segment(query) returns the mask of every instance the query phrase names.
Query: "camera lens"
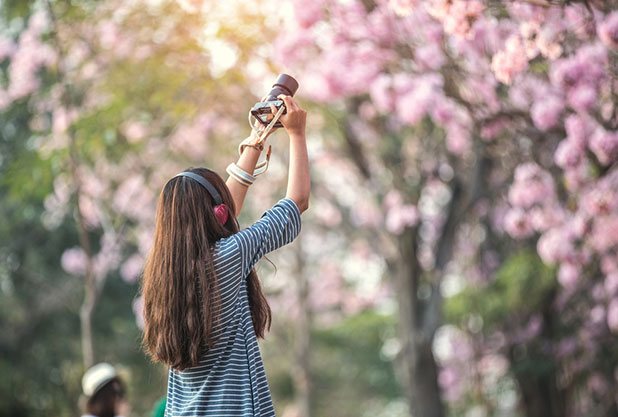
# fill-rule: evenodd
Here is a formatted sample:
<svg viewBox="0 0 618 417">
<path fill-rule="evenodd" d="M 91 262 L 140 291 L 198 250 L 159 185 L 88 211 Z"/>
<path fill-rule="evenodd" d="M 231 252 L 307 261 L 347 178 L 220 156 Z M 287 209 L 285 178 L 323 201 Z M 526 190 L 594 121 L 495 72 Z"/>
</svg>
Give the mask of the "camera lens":
<svg viewBox="0 0 618 417">
<path fill-rule="evenodd" d="M 272 101 L 277 100 L 278 95 L 283 94 L 289 96 L 293 96 L 296 92 L 299 86 L 298 82 L 292 77 L 286 74 L 280 74 L 277 79 L 268 95 L 267 101 Z"/>
</svg>

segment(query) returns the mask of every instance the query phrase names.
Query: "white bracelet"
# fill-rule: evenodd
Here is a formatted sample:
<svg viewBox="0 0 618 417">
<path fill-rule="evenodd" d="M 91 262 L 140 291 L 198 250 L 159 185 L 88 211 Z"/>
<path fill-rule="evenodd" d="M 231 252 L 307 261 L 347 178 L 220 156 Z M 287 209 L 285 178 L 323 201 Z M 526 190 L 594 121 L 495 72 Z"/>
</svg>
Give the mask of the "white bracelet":
<svg viewBox="0 0 618 417">
<path fill-rule="evenodd" d="M 232 163 L 227 166 L 226 171 L 230 176 L 240 183 L 244 185 L 248 186 L 252 185 L 255 181 L 256 177 L 248 173 L 234 163 Z"/>
</svg>

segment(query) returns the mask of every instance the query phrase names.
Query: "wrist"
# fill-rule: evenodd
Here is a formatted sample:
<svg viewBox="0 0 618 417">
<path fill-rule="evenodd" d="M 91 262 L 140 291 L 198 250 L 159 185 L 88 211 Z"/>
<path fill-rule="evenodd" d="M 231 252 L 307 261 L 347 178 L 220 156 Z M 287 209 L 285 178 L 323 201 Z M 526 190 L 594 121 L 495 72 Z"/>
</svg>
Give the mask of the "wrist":
<svg viewBox="0 0 618 417">
<path fill-rule="evenodd" d="M 302 130 L 294 130 L 288 131 L 288 135 L 290 138 L 291 139 L 305 139 L 305 133 L 304 129 Z"/>
</svg>

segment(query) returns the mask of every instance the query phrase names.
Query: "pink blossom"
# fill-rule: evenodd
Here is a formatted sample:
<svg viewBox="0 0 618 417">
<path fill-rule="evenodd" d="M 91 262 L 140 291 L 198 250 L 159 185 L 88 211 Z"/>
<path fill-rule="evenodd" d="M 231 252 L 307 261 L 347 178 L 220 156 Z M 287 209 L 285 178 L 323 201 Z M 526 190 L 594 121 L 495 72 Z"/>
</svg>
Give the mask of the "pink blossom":
<svg viewBox="0 0 618 417">
<path fill-rule="evenodd" d="M 508 92 L 509 100 L 514 106 L 528 111 L 535 102 L 542 99 L 550 94 L 557 94 L 549 88 L 546 82 L 532 75 L 528 72 L 523 72 L 516 82 L 509 88 Z"/>
<path fill-rule="evenodd" d="M 522 20 L 531 21 L 537 23 L 542 23 L 545 19 L 544 7 L 542 7 L 527 3 L 521 2 L 509 2 L 507 5 L 507 9 L 512 17 Z"/>
<path fill-rule="evenodd" d="M 202 159 L 205 157 L 209 147 L 207 135 L 203 128 L 198 124 L 194 122 L 186 124 L 182 124 L 170 138 L 170 144 L 172 149 L 179 154 L 183 154 L 195 159 Z"/>
<path fill-rule="evenodd" d="M 418 209 L 413 205 L 399 205 L 391 208 L 387 213 L 385 223 L 386 229 L 393 234 L 401 234 L 406 227 L 414 226 L 418 220 Z"/>
<path fill-rule="evenodd" d="M 588 141 L 588 137 L 593 131 L 593 125 L 591 121 L 587 118 L 577 115 L 573 114 L 568 116 L 565 121 L 565 126 L 567 133 L 568 138 L 573 141 L 579 146 L 585 147 Z"/>
<path fill-rule="evenodd" d="M 15 45 L 12 40 L 4 37 L 0 37 L 0 62 L 4 60 L 5 58 L 9 57 L 14 53 L 15 49 Z"/>
<path fill-rule="evenodd" d="M 9 96 L 14 100 L 24 97 L 36 90 L 40 84 L 36 74 L 41 67 L 52 65 L 56 60 L 56 55 L 54 50 L 49 45 L 41 43 L 38 38 L 39 34 L 33 30 L 29 28 L 20 35 L 18 47 L 11 60 L 9 67 L 9 73 L 10 83 L 8 89 Z"/>
<path fill-rule="evenodd" d="M 312 209 L 312 211 L 318 219 L 320 223 L 328 227 L 335 227 L 339 225 L 342 221 L 342 217 L 340 211 L 332 204 L 327 200 L 319 200 Z"/>
<path fill-rule="evenodd" d="M 618 298 L 613 298 L 610 302 L 608 306 L 607 317 L 607 322 L 609 327 L 614 333 L 618 333 Z"/>
<path fill-rule="evenodd" d="M 558 271 L 558 281 L 564 286 L 568 288 L 573 288 L 577 281 L 581 272 L 580 268 L 576 265 L 570 262 L 566 262 L 561 264 Z"/>
<path fill-rule="evenodd" d="M 143 209 L 153 203 L 153 195 L 146 187 L 143 176 L 138 175 L 133 175 L 124 180 L 119 186 L 115 192 L 112 202 L 113 209 L 120 213 L 135 219 L 144 219 L 144 215 L 149 213 Z"/>
<path fill-rule="evenodd" d="M 446 136 L 446 146 L 449 152 L 456 155 L 461 155 L 470 148 L 471 144 L 470 133 L 468 129 L 459 123 L 451 122 L 446 127 L 447 138 Z"/>
<path fill-rule="evenodd" d="M 563 51 L 560 43 L 556 42 L 556 34 L 554 30 L 548 25 L 540 30 L 536 38 L 535 43 L 536 46 L 543 56 L 548 58 L 552 60 L 559 58 Z"/>
<path fill-rule="evenodd" d="M 618 210 L 618 198 L 617 191 L 610 188 L 612 187 L 606 187 L 601 183 L 582 195 L 581 200 L 581 205 L 585 212 L 587 214 L 592 217 L 608 215 Z"/>
<path fill-rule="evenodd" d="M 477 104 L 481 106 L 487 107 L 490 113 L 499 112 L 501 108 L 500 102 L 496 93 L 497 82 L 491 78 L 487 79 L 486 77 L 480 78 L 468 76 L 464 85 L 462 83 L 461 94 L 464 99 L 472 104 Z"/>
<path fill-rule="evenodd" d="M 618 50 L 618 11 L 615 11 L 607 16 L 599 26 L 598 31 L 599 37 L 604 44 L 609 48 L 616 50 Z"/>
<path fill-rule="evenodd" d="M 96 227 L 100 225 L 101 221 L 101 213 L 100 209 L 92 196 L 86 195 L 85 193 L 81 193 L 79 199 L 79 207 L 84 220 L 89 227 Z"/>
<path fill-rule="evenodd" d="M 593 108 L 597 101 L 597 93 L 596 89 L 592 86 L 588 84 L 583 84 L 577 86 L 573 88 L 569 91 L 567 96 L 570 106 L 574 109 L 578 111 L 584 112 L 589 110 Z"/>
<path fill-rule="evenodd" d="M 484 125 L 481 129 L 480 134 L 482 139 L 486 141 L 491 141 L 497 137 L 503 132 L 510 127 L 511 121 L 507 118 L 501 118 Z"/>
<path fill-rule="evenodd" d="M 295 0 L 293 3 L 294 13 L 296 20 L 301 28 L 307 29 L 314 25 L 317 22 L 323 19 L 324 15 L 324 6 L 322 1 L 318 0 L 314 0 L 309 2 L 300 0 Z"/>
<path fill-rule="evenodd" d="M 427 74 L 414 79 L 400 79 L 406 83 L 397 86 L 397 78 L 395 81 L 395 89 L 401 91 L 400 95 L 397 97 L 396 106 L 397 115 L 402 122 L 406 124 L 413 125 L 419 122 L 421 118 L 425 116 L 436 95 L 443 83 L 441 76 L 433 74 Z"/>
<path fill-rule="evenodd" d="M 439 96 L 439 98 L 434 104 L 431 108 L 431 117 L 436 123 L 445 125 L 449 123 L 454 117 L 456 113 L 456 105 L 451 99 L 444 97 Z"/>
<path fill-rule="evenodd" d="M 521 238 L 525 238 L 531 236 L 534 231 L 531 223 L 526 213 L 522 210 L 518 208 L 513 208 L 507 212 L 504 221 L 504 228 L 512 237 L 517 239 Z"/>
<path fill-rule="evenodd" d="M 280 36 L 276 38 L 273 48 L 274 56 L 273 58 L 275 62 L 282 66 L 288 67 L 305 61 L 309 59 L 309 54 L 315 46 L 315 40 L 309 31 L 301 30 L 287 31 L 285 36 Z"/>
<path fill-rule="evenodd" d="M 389 5 L 397 15 L 402 16 L 407 16 L 411 14 L 415 6 L 417 6 L 418 0 L 389 0 Z"/>
<path fill-rule="evenodd" d="M 567 259 L 573 257 L 575 252 L 571 236 L 562 228 L 553 228 L 542 234 L 537 243 L 537 250 L 542 260 L 547 264 L 551 265 Z"/>
<path fill-rule="evenodd" d="M 509 362 L 504 356 L 497 354 L 487 354 L 482 357 L 478 362 L 478 371 L 485 375 L 494 374 L 499 377 L 505 375 L 509 370 Z M 538 321 L 536 315 L 532 320 Z M 542 326 L 542 323 L 539 323 L 539 326 Z"/>
<path fill-rule="evenodd" d="M 613 296 L 617 295 L 618 289 L 618 271 L 609 274 L 605 277 L 604 282 L 604 286 L 609 296 Z"/>
<path fill-rule="evenodd" d="M 606 165 L 612 164 L 618 156 L 618 131 L 612 132 L 605 131 L 604 129 L 598 128 L 591 138 L 589 146 L 591 151 L 595 154 L 601 164 Z"/>
<path fill-rule="evenodd" d="M 596 35 L 596 29 L 594 19 L 591 19 L 589 12 L 584 4 L 572 3 L 564 7 L 564 19 L 566 24 L 568 24 L 568 28 L 578 36 L 582 40 L 588 40 Z"/>
<path fill-rule="evenodd" d="M 93 271 L 97 280 L 104 280 L 108 273 L 108 272 L 117 268 L 121 261 L 121 252 L 122 248 L 117 236 L 114 234 L 106 233 L 102 235 L 100 242 L 100 249 L 93 260 Z"/>
<path fill-rule="evenodd" d="M 576 54 L 555 62 L 550 73 L 550 77 L 554 85 L 569 89 L 581 83 L 588 84 L 592 86 L 596 86 L 600 80 L 606 77 L 605 68 L 607 64 L 607 56 L 606 51 L 602 46 L 594 45 L 588 45 L 579 49 Z"/>
<path fill-rule="evenodd" d="M 409 125 L 413 125 L 419 122 L 426 114 L 426 112 L 430 103 L 431 95 L 430 91 L 425 87 L 421 87 L 409 92 L 406 95 L 399 97 L 396 103 L 397 111 L 397 115 L 402 122 Z"/>
<path fill-rule="evenodd" d="M 419 47 L 415 51 L 415 60 L 422 70 L 436 70 L 443 66 L 446 62 L 446 59 L 442 51 L 438 45 L 431 43 Z"/>
<path fill-rule="evenodd" d="M 381 72 L 383 65 L 391 59 L 393 54 L 387 50 L 376 50 L 370 43 L 359 43 L 353 46 L 341 43 L 335 43 L 322 53 L 321 60 L 312 63 L 312 69 L 306 72 L 313 78 L 313 85 L 308 90 L 307 94 L 315 100 L 326 101 L 345 96 L 366 93 L 368 88 Z M 346 68 L 346 71 L 341 71 L 340 68 Z"/>
<path fill-rule="evenodd" d="M 144 138 L 146 134 L 145 126 L 141 123 L 137 122 L 128 122 L 123 127 L 123 132 L 129 143 L 133 143 L 138 142 Z"/>
<path fill-rule="evenodd" d="M 542 232 L 547 230 L 552 227 L 556 227 L 561 224 L 564 219 L 564 215 L 560 207 L 552 206 L 537 207 L 532 208 L 529 213 L 531 223 L 535 230 Z"/>
<path fill-rule="evenodd" d="M 138 254 L 134 254 L 125 261 L 122 265 L 120 269 L 120 273 L 125 282 L 134 283 L 140 275 L 143 269 L 144 264 L 144 260 L 142 256 Z"/>
<path fill-rule="evenodd" d="M 605 320 L 606 316 L 606 312 L 604 307 L 599 305 L 598 305 L 591 309 L 589 316 L 590 316 L 590 321 L 595 324 L 599 324 Z"/>
<path fill-rule="evenodd" d="M 592 177 L 586 160 L 583 158 L 578 165 L 570 167 L 564 171 L 564 175 L 565 183 L 567 190 L 572 191 L 578 190 L 591 181 Z"/>
<path fill-rule="evenodd" d="M 370 200 L 365 198 L 357 202 L 351 209 L 351 221 L 356 225 L 360 227 L 368 227 L 370 228 L 379 226 L 382 221 L 383 215 L 382 211 Z"/>
<path fill-rule="evenodd" d="M 511 84 L 513 77 L 524 70 L 528 67 L 528 61 L 525 48 L 524 47 L 520 37 L 516 35 L 512 35 L 507 39 L 504 50 L 495 54 L 492 59 L 491 68 L 498 80 L 505 84 Z"/>
<path fill-rule="evenodd" d="M 344 280 L 340 268 L 337 263 L 328 260 L 324 260 L 319 265 L 319 275 L 321 279 L 315 282 L 311 289 L 309 297 L 309 301 L 314 311 L 322 311 L 336 307 L 341 304 L 342 300 L 346 297 Z"/>
<path fill-rule="evenodd" d="M 593 248 L 599 252 L 603 253 L 614 247 L 618 244 L 618 214 L 613 214 L 611 215 L 598 217 L 594 219 L 592 230 L 589 237 L 589 241 Z"/>
<path fill-rule="evenodd" d="M 476 0 L 433 0 L 432 4 L 429 8 L 430 14 L 442 22 L 446 33 L 462 36 L 469 36 L 471 27 L 474 22 L 478 20 L 485 8 L 481 2 Z"/>
<path fill-rule="evenodd" d="M 460 398 L 462 394 L 462 390 L 460 386 L 461 381 L 462 377 L 459 375 L 454 366 L 444 366 L 439 372 L 438 379 L 438 383 L 448 399 L 453 402 Z"/>
<path fill-rule="evenodd" d="M 61 264 L 63 269 L 67 272 L 73 275 L 80 276 L 85 275 L 87 262 L 87 258 L 86 254 L 83 249 L 78 247 L 74 247 L 65 251 L 64 252 L 61 257 Z"/>
<path fill-rule="evenodd" d="M 565 223 L 565 227 L 568 229 L 569 233 L 573 238 L 578 239 L 582 238 L 588 230 L 588 219 L 580 212 L 573 216 Z"/>
<path fill-rule="evenodd" d="M 566 140 L 561 141 L 558 147 L 554 156 L 554 159 L 557 165 L 564 169 L 578 166 L 584 156 L 585 148 L 578 145 L 575 141 L 566 139 Z"/>
<path fill-rule="evenodd" d="M 618 272 L 618 257 L 611 254 L 606 254 L 601 257 L 601 270 L 604 274 L 609 275 L 615 273 L 613 272 Z"/>
<path fill-rule="evenodd" d="M 65 132 L 72 123 L 78 118 L 78 114 L 76 109 L 67 109 L 63 107 L 59 107 L 53 112 L 52 123 L 52 130 L 56 133 L 61 133 Z"/>
<path fill-rule="evenodd" d="M 562 98 L 552 95 L 541 100 L 535 102 L 531 109 L 531 117 L 536 127 L 543 131 L 549 130 L 557 125 L 561 114 L 564 109 L 564 104 Z"/>
<path fill-rule="evenodd" d="M 390 76 L 383 74 L 381 74 L 374 79 L 370 86 L 369 92 L 373 103 L 378 111 L 385 113 L 392 111 L 395 105 L 393 95 L 391 90 L 392 84 L 392 80 Z"/>
<path fill-rule="evenodd" d="M 46 29 L 49 22 L 49 18 L 45 12 L 35 12 L 30 18 L 28 22 L 28 28 L 34 33 L 38 35 L 42 33 Z"/>
<path fill-rule="evenodd" d="M 512 205 L 517 207 L 528 208 L 537 203 L 541 203 L 553 199 L 555 195 L 555 187 L 551 175 L 542 169 L 536 163 L 525 163 L 518 166 L 515 171 L 514 181 L 509 190 L 509 201 Z"/>
<path fill-rule="evenodd" d="M 383 45 L 387 47 L 391 47 L 394 46 L 398 33 L 397 26 L 398 28 L 398 23 L 392 14 L 380 8 L 377 8 L 368 15 L 368 19 L 366 23 L 366 28 L 368 32 L 367 38 L 374 40 L 376 44 Z"/>
</svg>

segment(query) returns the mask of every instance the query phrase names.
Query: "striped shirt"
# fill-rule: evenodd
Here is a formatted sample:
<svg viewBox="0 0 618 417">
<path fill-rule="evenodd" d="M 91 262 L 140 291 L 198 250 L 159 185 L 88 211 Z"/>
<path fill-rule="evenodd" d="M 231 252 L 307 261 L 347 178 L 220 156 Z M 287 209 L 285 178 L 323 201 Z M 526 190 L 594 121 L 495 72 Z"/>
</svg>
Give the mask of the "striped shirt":
<svg viewBox="0 0 618 417">
<path fill-rule="evenodd" d="M 265 254 L 289 243 L 299 234 L 301 225 L 299 209 L 291 199 L 287 198 L 281 200 L 263 214 L 261 218 L 248 228 L 227 238 L 220 239 L 215 245 L 214 264 L 218 279 L 221 298 L 221 314 L 219 324 L 215 330 L 217 342 L 214 348 L 205 350 L 199 365 L 182 371 L 177 371 L 170 368 L 168 380 L 166 417 L 188 416 L 230 417 L 251 416 L 274 416 L 274 409 L 251 317 L 245 280 L 252 268 Z"/>
</svg>

